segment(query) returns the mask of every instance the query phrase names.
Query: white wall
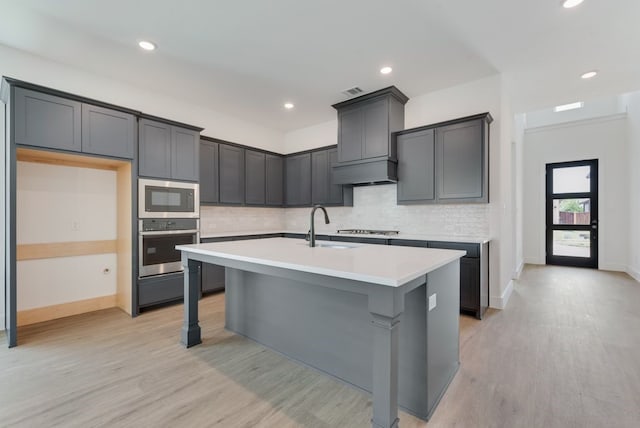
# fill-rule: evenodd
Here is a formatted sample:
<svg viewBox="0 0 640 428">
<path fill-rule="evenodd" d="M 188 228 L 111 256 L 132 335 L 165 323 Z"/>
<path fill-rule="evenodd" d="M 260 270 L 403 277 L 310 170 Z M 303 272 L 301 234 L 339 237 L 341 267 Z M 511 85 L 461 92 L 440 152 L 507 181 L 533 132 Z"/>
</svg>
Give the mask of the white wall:
<svg viewBox="0 0 640 428">
<path fill-rule="evenodd" d="M 488 230 L 493 239 L 491 244 L 490 283 L 491 304 L 496 307 L 503 307 L 508 300 L 513 272 L 516 270 L 512 220 L 515 202 L 511 196 L 511 161 L 510 148 L 512 120 L 510 101 L 505 92 L 501 76 L 497 75 L 443 90 L 411 97 L 405 108 L 405 129 L 489 111 L 495 119 L 491 127 L 490 162 L 490 204 L 482 208 L 483 217 L 482 231 Z M 284 137 L 284 152 L 289 153 L 312 148 L 335 144 L 337 140 L 337 122 L 335 120 L 287 133 Z M 425 229 L 437 229 L 443 227 L 442 218 L 438 215 L 431 217 L 427 213 L 431 208 L 422 207 L 414 209 L 393 208 L 396 199 L 384 199 L 379 203 L 390 211 L 393 218 L 395 212 L 403 212 L 408 220 L 408 224 L 424 224 Z M 287 227 L 293 229 L 300 226 L 297 215 L 287 210 Z M 383 192 L 384 198 L 391 198 L 395 191 Z M 353 210 L 359 210 L 358 200 L 355 200 Z M 352 214 L 344 214 L 344 218 L 353 218 Z M 399 230 L 406 231 L 401 225 Z"/>
<path fill-rule="evenodd" d="M 629 154 L 628 158 L 629 174 L 629 203 L 630 207 L 629 236 L 629 266 L 627 272 L 640 282 L 640 170 L 637 165 L 640 165 L 640 92 L 634 93 L 625 95 L 624 98 L 628 113 L 628 146 Z"/>
<path fill-rule="evenodd" d="M 607 116 L 626 113 L 626 104 L 622 102 L 619 96 L 611 96 L 609 97 L 590 100 L 582 100 L 584 104 L 582 108 L 558 112 L 554 112 L 553 107 L 541 110 L 526 113 L 526 127 L 532 128 L 588 119 L 592 119 Z"/>
<path fill-rule="evenodd" d="M 628 238 L 629 234 L 629 204 L 627 130 L 627 118 L 618 116 L 526 130 L 524 144 L 524 225 L 524 258 L 526 263 L 545 264 L 545 165 L 549 163 L 590 159 L 599 159 L 599 269 L 622 271 L 627 269 Z"/>
<path fill-rule="evenodd" d="M 79 241 L 115 240 L 117 236 L 117 196 L 115 171 L 23 162 L 17 162 L 17 222 L 16 226 L 17 244 L 28 244 Z M 17 263 L 17 299 L 18 311 L 116 294 L 117 262 L 115 254 L 108 254 L 23 261 Z M 105 268 L 110 269 L 108 274 L 102 273 Z"/>
<path fill-rule="evenodd" d="M 145 91 L 134 86 L 103 77 L 32 55 L 0 44 L 0 75 L 11 77 L 52 88 L 141 111 L 145 113 L 205 128 L 201 135 L 213 137 L 277 152 L 282 152 L 283 133 L 216 111 L 204 106 L 190 104 L 171 97 L 162 95 L 162 87 L 153 92 Z M 113 64 L 114 67 L 126 67 L 126 64 Z"/>
<path fill-rule="evenodd" d="M 0 187 L 2 196 L 0 199 L 0 238 L 3 243 L 0 247 L 0 274 L 3 281 L 3 286 L 0 291 L 0 330 L 4 330 L 6 325 L 5 298 L 5 288 L 7 283 L 5 275 L 5 248 L 6 244 L 5 229 L 5 211 L 6 207 L 5 200 L 5 152 L 6 144 L 0 144 L 0 164 L 2 164 L 0 175 Z M 6 130 L 4 121 L 5 113 L 5 105 L 1 103 L 0 110 L 0 114 L 2 117 L 0 120 L 0 133 L 4 143 L 5 134 Z"/>
<path fill-rule="evenodd" d="M 515 152 L 515 190 L 512 192 L 515 193 L 515 203 L 514 207 L 515 213 L 514 219 L 515 223 L 514 227 L 515 231 L 515 259 L 516 271 L 513 278 L 518 277 L 523 267 L 524 262 L 523 245 L 523 227 L 524 221 L 523 216 L 524 206 L 523 188 L 524 178 L 524 159 L 523 155 L 524 149 L 525 114 L 518 114 L 514 116 L 513 137 Z"/>
</svg>

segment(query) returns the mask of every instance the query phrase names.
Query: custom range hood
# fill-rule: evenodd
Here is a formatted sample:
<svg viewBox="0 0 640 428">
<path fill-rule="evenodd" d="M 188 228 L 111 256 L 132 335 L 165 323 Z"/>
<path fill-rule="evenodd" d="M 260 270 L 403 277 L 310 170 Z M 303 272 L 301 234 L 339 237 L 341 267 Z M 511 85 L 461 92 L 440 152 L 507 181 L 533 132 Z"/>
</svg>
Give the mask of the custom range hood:
<svg viewBox="0 0 640 428">
<path fill-rule="evenodd" d="M 409 98 L 394 86 L 391 86 L 374 92 L 333 105 L 338 115 L 338 162 L 332 165 L 333 183 L 338 184 L 364 185 L 390 183 L 397 182 L 397 161 L 395 140 L 391 134 L 404 129 L 404 106 Z"/>
</svg>

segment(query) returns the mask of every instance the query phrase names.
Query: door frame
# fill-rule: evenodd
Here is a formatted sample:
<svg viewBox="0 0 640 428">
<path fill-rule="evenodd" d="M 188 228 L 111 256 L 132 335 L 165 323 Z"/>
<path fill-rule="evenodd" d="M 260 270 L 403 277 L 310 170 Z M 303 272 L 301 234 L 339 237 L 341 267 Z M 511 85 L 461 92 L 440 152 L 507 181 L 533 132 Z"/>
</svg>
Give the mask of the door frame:
<svg viewBox="0 0 640 428">
<path fill-rule="evenodd" d="M 551 163 L 547 163 L 545 169 L 546 178 L 545 191 L 545 236 L 546 264 L 568 266 L 582 267 L 598 269 L 598 158 L 586 160 Z M 590 232 L 590 241 L 591 257 L 587 258 L 580 257 L 562 256 L 553 255 L 553 234 L 554 230 L 582 230 Z M 586 225 L 553 225 L 553 199 L 575 199 L 577 198 L 590 198 L 590 223 Z M 553 170 L 558 168 L 590 166 L 590 192 L 553 193 Z"/>
</svg>

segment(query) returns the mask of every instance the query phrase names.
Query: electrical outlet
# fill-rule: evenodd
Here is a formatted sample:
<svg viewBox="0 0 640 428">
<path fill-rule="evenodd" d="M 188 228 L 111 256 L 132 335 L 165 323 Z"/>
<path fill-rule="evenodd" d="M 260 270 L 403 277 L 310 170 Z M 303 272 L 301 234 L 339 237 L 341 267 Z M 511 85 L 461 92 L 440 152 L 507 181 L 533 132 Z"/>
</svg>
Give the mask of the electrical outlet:
<svg viewBox="0 0 640 428">
<path fill-rule="evenodd" d="M 436 298 L 437 294 L 435 293 L 431 295 L 430 294 L 428 301 L 428 311 L 429 311 L 433 310 L 436 306 L 437 304 L 437 300 Z"/>
</svg>

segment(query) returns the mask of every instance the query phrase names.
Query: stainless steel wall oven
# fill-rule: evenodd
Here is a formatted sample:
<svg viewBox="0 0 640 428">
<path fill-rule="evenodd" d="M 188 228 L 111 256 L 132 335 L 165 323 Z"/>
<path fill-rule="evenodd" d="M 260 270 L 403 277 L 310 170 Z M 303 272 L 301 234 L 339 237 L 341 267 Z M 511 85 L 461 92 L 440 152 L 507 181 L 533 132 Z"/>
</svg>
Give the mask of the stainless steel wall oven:
<svg viewBox="0 0 640 428">
<path fill-rule="evenodd" d="M 145 277 L 182 271 L 181 253 L 175 249 L 175 245 L 192 244 L 199 243 L 199 220 L 192 218 L 172 219 L 161 218 L 157 219 L 139 219 L 139 277 Z"/>
</svg>

